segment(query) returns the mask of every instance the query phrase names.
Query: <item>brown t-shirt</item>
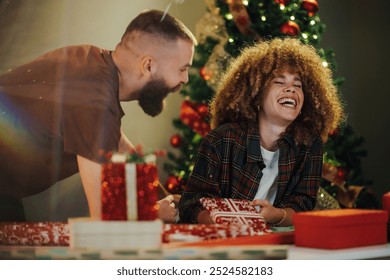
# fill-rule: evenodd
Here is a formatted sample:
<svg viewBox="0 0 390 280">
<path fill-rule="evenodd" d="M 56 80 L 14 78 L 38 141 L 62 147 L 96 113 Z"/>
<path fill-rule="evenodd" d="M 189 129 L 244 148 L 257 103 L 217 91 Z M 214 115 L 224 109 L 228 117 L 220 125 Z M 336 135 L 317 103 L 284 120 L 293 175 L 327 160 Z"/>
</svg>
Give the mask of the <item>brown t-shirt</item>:
<svg viewBox="0 0 390 280">
<path fill-rule="evenodd" d="M 55 50 L 40 57 L 31 62 L 10 71 L 0 77 L 0 195 L 20 197 L 36 194 L 48 188 L 56 182 L 78 172 L 76 154 L 94 161 L 100 162 L 101 151 L 112 151 L 117 149 L 120 136 L 121 119 L 124 114 L 120 104 L 118 92 L 118 73 L 110 52 L 102 50 L 95 46 L 71 46 Z"/>
</svg>

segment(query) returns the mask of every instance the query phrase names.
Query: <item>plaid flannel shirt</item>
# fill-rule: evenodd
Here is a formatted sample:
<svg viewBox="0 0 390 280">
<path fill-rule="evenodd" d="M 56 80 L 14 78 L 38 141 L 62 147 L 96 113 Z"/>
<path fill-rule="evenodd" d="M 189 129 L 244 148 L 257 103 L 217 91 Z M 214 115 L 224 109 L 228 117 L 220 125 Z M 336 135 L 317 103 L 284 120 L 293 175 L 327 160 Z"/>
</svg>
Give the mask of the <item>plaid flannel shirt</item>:
<svg viewBox="0 0 390 280">
<path fill-rule="evenodd" d="M 198 214 L 204 209 L 198 200 L 202 197 L 215 197 L 245 199 L 252 200 L 257 192 L 262 175 L 262 170 L 265 166 L 261 153 L 258 124 L 238 123 L 229 123 L 211 131 L 203 140 L 192 172 L 184 189 L 179 205 L 180 223 L 197 223 Z M 309 147 L 302 144 L 296 145 L 292 136 L 287 134 L 284 138 L 280 139 L 279 144 L 280 156 L 279 154 L 277 191 L 274 206 L 279 207 L 289 207 L 297 211 L 303 211 L 312 210 L 315 206 L 318 189 L 321 183 L 323 152 L 323 141 L 317 136 Z"/>
</svg>

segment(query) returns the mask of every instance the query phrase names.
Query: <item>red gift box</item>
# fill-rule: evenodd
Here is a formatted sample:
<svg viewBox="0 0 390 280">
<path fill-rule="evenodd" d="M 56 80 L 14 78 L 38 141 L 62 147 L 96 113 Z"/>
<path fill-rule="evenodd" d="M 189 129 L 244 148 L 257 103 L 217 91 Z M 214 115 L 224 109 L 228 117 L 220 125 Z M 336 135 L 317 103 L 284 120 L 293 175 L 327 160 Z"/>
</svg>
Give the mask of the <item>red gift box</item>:
<svg viewBox="0 0 390 280">
<path fill-rule="evenodd" d="M 337 209 L 335 210 L 329 210 L 306 212 L 297 213 L 293 217 L 293 221 L 295 228 L 295 246 L 319 248 L 324 249 L 337 249 L 384 244 L 387 243 L 386 223 L 388 218 L 388 212 L 381 210 L 345 209 Z"/>
<path fill-rule="evenodd" d="M 69 245 L 69 231 L 68 224 L 59 222 L 43 222 L 39 223 L 31 222 L 23 222 L 19 223 L 17 222 L 7 223 L 3 222 L 5 223 L 0 223 L 0 245 L 25 245 L 29 246 L 33 245 L 38 246 L 65 246 Z"/>
<path fill-rule="evenodd" d="M 249 226 L 243 225 L 214 224 L 165 224 L 162 239 L 163 243 L 182 242 L 192 242 L 231 238 L 249 236 L 257 236 L 266 234 L 270 231 L 268 229 L 263 231 L 256 230 Z"/>
<path fill-rule="evenodd" d="M 387 211 L 389 215 L 389 219 L 387 225 L 387 238 L 390 243 L 390 192 L 386 192 L 382 197 L 382 208 Z"/>
<path fill-rule="evenodd" d="M 384 194 L 382 198 L 382 208 L 387 211 L 388 211 L 388 212 L 390 216 L 390 192 L 388 192 Z"/>
<path fill-rule="evenodd" d="M 126 154 L 114 153 L 109 163 L 103 164 L 102 173 L 102 188 L 101 192 L 102 210 L 102 220 L 128 220 L 149 221 L 157 219 L 157 201 L 158 175 L 156 163 L 126 163 Z"/>
<path fill-rule="evenodd" d="M 250 201 L 246 200 L 225 198 L 207 198 L 206 197 L 199 199 L 205 209 L 209 211 L 212 220 L 217 224 L 223 224 L 240 226 L 244 225 L 250 228 L 255 232 L 258 232 L 258 234 L 262 234 L 264 232 L 269 232 L 269 228 L 266 223 L 262 215 L 256 211 L 256 208 L 252 205 Z"/>
</svg>

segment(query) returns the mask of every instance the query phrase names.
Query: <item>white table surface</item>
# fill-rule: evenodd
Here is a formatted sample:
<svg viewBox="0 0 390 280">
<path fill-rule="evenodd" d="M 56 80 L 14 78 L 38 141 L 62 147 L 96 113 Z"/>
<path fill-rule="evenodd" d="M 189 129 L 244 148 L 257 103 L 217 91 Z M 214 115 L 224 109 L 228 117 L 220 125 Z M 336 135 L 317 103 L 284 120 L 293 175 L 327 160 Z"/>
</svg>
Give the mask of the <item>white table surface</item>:
<svg viewBox="0 0 390 280">
<path fill-rule="evenodd" d="M 287 251 L 287 259 L 298 260 L 342 260 L 365 259 L 371 259 L 386 258 L 390 259 L 390 244 L 371 246 L 359 247 L 343 249 L 336 249 L 330 250 L 309 248 L 305 247 L 299 247 L 294 245 L 289 247 Z"/>
</svg>

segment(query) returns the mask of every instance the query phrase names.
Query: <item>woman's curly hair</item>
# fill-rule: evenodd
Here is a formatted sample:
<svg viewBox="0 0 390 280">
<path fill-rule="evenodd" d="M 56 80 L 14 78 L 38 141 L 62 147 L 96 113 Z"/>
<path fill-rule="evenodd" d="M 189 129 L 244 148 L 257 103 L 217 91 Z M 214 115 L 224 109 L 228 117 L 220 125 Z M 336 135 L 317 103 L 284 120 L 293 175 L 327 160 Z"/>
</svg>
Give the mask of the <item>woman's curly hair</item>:
<svg viewBox="0 0 390 280">
<path fill-rule="evenodd" d="M 323 66 L 323 62 L 313 47 L 302 43 L 297 39 L 289 38 L 268 40 L 246 48 L 242 52 L 230 65 L 223 77 L 216 94 L 210 104 L 211 126 L 215 128 L 225 123 L 232 122 L 258 122 L 258 112 L 261 108 L 264 92 L 268 87 L 275 75 L 287 69 L 296 70 L 301 79 L 304 96 L 304 103 L 300 115 L 288 126 L 286 133 L 292 134 L 297 143 L 310 144 L 315 136 L 320 136 L 325 143 L 330 132 L 335 129 L 344 119 L 344 112 L 342 103 L 332 79 L 332 73 L 328 67 Z"/>
</svg>

